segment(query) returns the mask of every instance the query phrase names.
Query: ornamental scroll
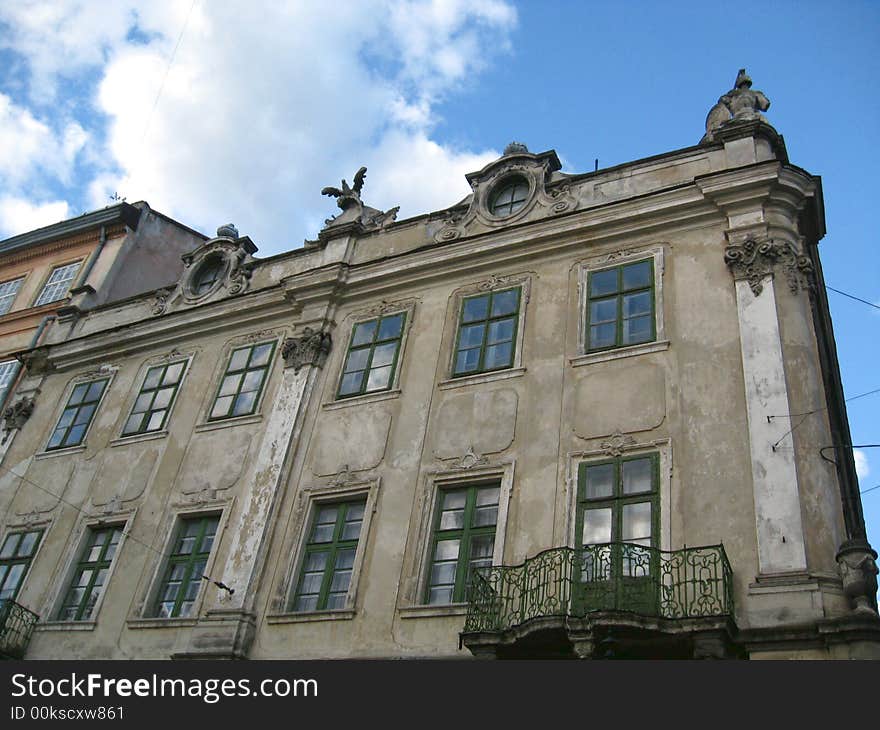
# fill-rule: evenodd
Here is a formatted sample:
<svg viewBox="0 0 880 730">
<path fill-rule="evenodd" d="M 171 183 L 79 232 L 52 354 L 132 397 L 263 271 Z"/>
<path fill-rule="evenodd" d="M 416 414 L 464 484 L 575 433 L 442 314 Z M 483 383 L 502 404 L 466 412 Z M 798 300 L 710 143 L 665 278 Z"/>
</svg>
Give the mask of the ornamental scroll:
<svg viewBox="0 0 880 730">
<path fill-rule="evenodd" d="M 320 331 L 314 331 L 309 327 L 305 327 L 301 336 L 286 339 L 282 347 L 282 357 L 284 358 L 286 367 L 293 367 L 295 372 L 305 365 L 322 367 L 331 349 L 331 337 L 329 333 Z"/>
<path fill-rule="evenodd" d="M 735 279 L 747 279 L 754 296 L 759 296 L 763 290 L 762 278 L 774 273 L 777 267 L 781 266 L 792 294 L 796 294 L 801 288 L 811 292 L 815 289 L 813 265 L 808 256 L 800 254 L 793 244 L 786 242 L 779 242 L 772 240 L 761 242 L 748 239 L 741 244 L 734 244 L 727 246 L 724 252 L 724 259 Z"/>
</svg>

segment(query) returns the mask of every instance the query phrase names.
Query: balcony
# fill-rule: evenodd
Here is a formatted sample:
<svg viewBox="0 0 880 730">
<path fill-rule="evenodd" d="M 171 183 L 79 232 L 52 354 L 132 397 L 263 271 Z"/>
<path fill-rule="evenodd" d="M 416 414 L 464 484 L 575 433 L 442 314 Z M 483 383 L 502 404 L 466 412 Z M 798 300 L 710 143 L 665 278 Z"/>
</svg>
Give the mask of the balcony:
<svg viewBox="0 0 880 730">
<path fill-rule="evenodd" d="M 39 616 L 10 599 L 1 599 L 0 604 L 0 659 L 22 659 L 29 643 Z"/>
<path fill-rule="evenodd" d="M 732 572 L 722 545 L 665 551 L 630 543 L 607 543 L 575 549 L 566 547 L 547 550 L 516 566 L 493 566 L 476 570 L 470 586 L 468 613 L 460 641 L 475 655 L 496 657 L 665 658 L 724 657 L 742 654 L 734 642 L 736 628 L 733 619 Z"/>
</svg>

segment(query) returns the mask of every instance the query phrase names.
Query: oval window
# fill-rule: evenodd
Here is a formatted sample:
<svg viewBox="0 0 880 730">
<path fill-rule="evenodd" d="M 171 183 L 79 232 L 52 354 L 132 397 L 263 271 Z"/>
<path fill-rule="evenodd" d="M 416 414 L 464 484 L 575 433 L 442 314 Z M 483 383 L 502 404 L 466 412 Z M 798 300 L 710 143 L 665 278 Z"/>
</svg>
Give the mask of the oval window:
<svg viewBox="0 0 880 730">
<path fill-rule="evenodd" d="M 200 296 L 210 291 L 214 288 L 221 276 L 225 267 L 225 261 L 223 257 L 218 255 L 213 255 L 206 258 L 199 267 L 195 273 L 191 281 L 191 290 L 195 296 Z"/>
<path fill-rule="evenodd" d="M 494 216 L 503 217 L 511 215 L 523 207 L 529 195 L 529 184 L 523 177 L 515 177 L 502 183 L 497 191 L 491 196 L 490 211 Z"/>
</svg>

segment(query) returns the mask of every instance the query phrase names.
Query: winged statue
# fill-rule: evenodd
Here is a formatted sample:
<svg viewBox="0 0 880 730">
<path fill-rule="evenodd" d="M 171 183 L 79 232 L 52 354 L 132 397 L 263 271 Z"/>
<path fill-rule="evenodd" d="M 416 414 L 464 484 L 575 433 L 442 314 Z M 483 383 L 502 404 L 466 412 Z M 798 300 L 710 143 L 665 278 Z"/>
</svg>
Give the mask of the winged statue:
<svg viewBox="0 0 880 730">
<path fill-rule="evenodd" d="M 355 174 L 353 180 L 353 186 L 350 187 L 344 178 L 341 182 L 342 188 L 329 186 L 322 189 L 321 194 L 337 198 L 337 204 L 342 210 L 346 209 L 351 202 L 360 202 L 360 195 L 366 175 L 367 168 L 363 165 Z"/>
</svg>

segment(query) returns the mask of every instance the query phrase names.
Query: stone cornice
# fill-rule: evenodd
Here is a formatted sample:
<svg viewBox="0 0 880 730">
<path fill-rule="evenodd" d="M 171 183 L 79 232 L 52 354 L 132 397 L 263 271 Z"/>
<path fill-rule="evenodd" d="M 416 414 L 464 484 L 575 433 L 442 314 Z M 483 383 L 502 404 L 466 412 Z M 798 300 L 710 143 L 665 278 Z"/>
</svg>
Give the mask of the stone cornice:
<svg viewBox="0 0 880 730">
<path fill-rule="evenodd" d="M 34 244 L 25 248 L 20 248 L 5 253 L 0 250 L 0 263 L 5 266 L 23 262 L 32 259 L 47 256 L 70 248 L 89 243 L 97 243 L 100 238 L 100 227 L 74 236 L 43 243 Z M 126 230 L 126 225 L 114 225 L 106 229 L 106 235 L 108 239 L 124 234 Z"/>
</svg>

